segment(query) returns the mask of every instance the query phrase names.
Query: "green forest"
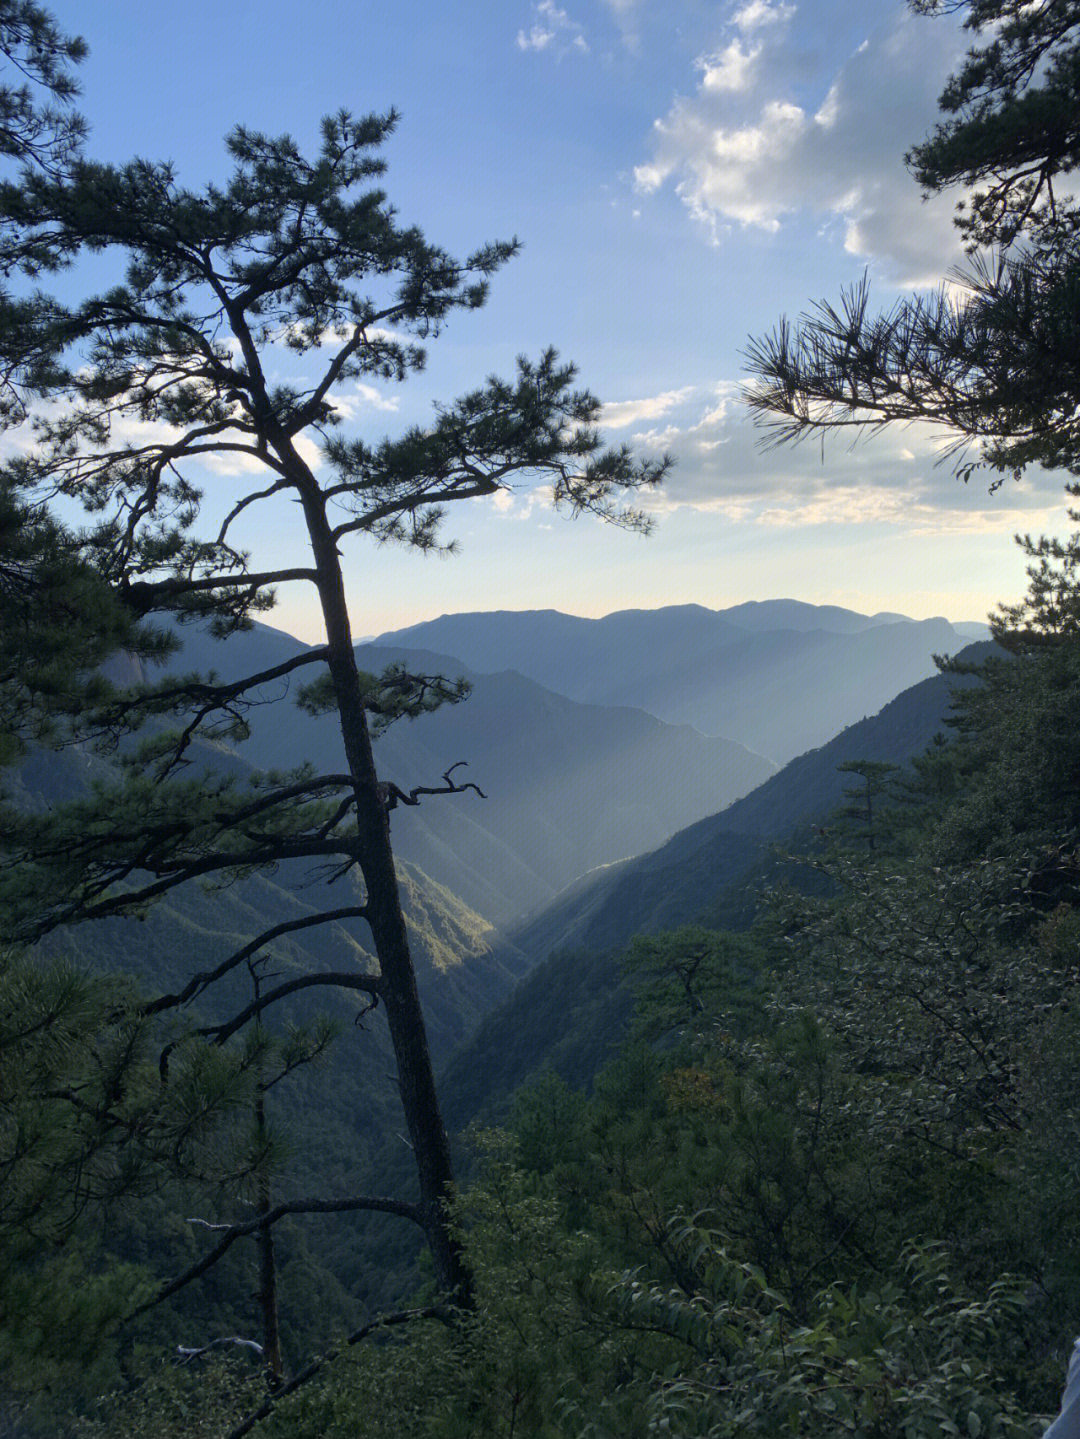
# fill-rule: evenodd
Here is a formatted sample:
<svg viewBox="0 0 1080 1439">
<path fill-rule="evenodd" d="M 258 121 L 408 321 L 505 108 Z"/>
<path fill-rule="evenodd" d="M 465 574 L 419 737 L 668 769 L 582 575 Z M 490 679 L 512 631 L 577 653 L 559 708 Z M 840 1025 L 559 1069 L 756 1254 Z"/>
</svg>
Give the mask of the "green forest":
<svg viewBox="0 0 1080 1439">
<path fill-rule="evenodd" d="M 443 521 L 452 503 L 542 486 L 556 509 L 642 533 L 670 460 L 604 444 L 600 403 L 553 349 L 440 404 L 430 424 L 375 443 L 351 435 L 333 401 L 346 382 L 407 382 L 454 313 L 482 307 L 516 240 L 453 256 L 399 217 L 382 185 L 395 114 L 326 117 L 319 152 L 238 126 L 227 181 L 186 189 L 167 163 L 94 161 L 78 95 L 86 46 L 33 0 L 0 0 L 0 425 L 32 441 L 4 450 L 0 478 L 0 1429 L 5 1439 L 352 1439 L 355 1435 L 595 1439 L 680 1436 L 1038 1439 L 1057 1413 L 1080 1311 L 1080 536 L 1023 535 L 1028 593 L 990 618 L 992 639 L 939 660 L 939 673 L 780 769 L 732 744 L 740 785 L 717 815 L 672 817 L 664 846 L 618 864 L 595 859 L 634 818 L 611 772 L 541 752 L 546 731 L 603 750 L 577 711 L 516 681 L 487 701 L 484 677 L 421 650 L 364 651 L 346 601 L 343 554 L 370 543 L 450 551 Z M 952 285 L 878 313 L 867 281 L 748 341 L 746 399 L 773 442 L 914 422 L 940 426 L 961 479 L 999 487 L 1042 465 L 1080 497 L 1080 209 L 1063 189 L 1080 159 L 1080 0 L 910 0 L 932 30 L 937 11 L 961 10 L 972 43 L 928 138 L 905 137 L 913 186 L 955 193 L 969 261 Z M 513 711 L 560 799 L 481 832 L 467 807 L 488 803 L 476 750 L 440 752 L 427 779 L 403 780 L 408 741 L 444 714 L 468 715 L 471 699 Z M 295 507 L 294 562 L 263 572 L 236 537 L 253 512 L 285 495 Z M 327 641 L 305 647 L 260 622 L 285 583 L 311 586 Z M 209 529 L 201 476 L 222 455 L 243 457 L 245 491 Z M 282 341 L 311 366 L 307 388 L 280 381 L 268 351 Z M 537 907 L 516 931 L 494 929 L 511 891 Z M 416 865 L 397 839 L 435 810 Z M 626 739 L 652 765 L 666 740 L 652 729 Z M 677 766 L 714 763 L 684 735 Z"/>
</svg>

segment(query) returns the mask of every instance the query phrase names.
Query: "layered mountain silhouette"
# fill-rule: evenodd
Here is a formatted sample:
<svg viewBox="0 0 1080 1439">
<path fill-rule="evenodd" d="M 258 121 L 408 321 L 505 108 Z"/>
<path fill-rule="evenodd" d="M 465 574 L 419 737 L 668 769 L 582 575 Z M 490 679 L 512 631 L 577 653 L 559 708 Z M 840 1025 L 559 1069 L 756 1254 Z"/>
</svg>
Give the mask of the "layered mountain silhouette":
<svg viewBox="0 0 1080 1439">
<path fill-rule="evenodd" d="M 418 808 L 398 807 L 392 821 L 395 849 L 475 909 L 500 925 L 549 900 L 584 870 L 650 849 L 689 822 L 715 812 L 768 777 L 776 766 L 737 743 L 660 721 L 641 709 L 583 704 L 553 692 L 518 673 L 476 674 L 450 655 L 367 644 L 356 650 L 361 667 L 376 674 L 396 660 L 424 674 L 465 675 L 473 684 L 470 699 L 414 720 L 398 720 L 375 745 L 380 773 L 403 788 L 438 785 L 449 766 L 466 760 L 468 768 L 456 776 L 474 781 L 484 793 L 427 797 Z M 284 680 L 266 685 L 248 716 L 252 737 L 240 747 L 246 761 L 261 769 L 287 769 L 309 759 L 324 772 L 342 767 L 342 744 L 333 716 L 313 717 L 296 707 Z M 297 640 L 263 625 L 221 643 L 198 630 L 182 630 L 183 651 L 171 661 L 173 669 L 213 669 L 224 677 L 264 671 L 304 650 Z"/>
<path fill-rule="evenodd" d="M 877 714 L 847 728 L 824 745 L 798 757 L 748 795 L 719 812 L 679 832 L 655 851 L 581 877 L 561 897 L 511 931 L 514 943 L 528 955 L 541 956 L 555 948 L 576 945 L 605 948 L 622 945 L 635 933 L 652 932 L 699 920 L 738 881 L 756 867 L 769 843 L 788 839 L 801 825 L 823 822 L 841 803 L 851 777 L 838 769 L 842 763 L 865 760 L 902 765 L 925 750 L 943 729 L 958 676 L 938 674 L 904 691 Z M 965 658 L 977 659 L 986 645 L 965 649 Z"/>
<path fill-rule="evenodd" d="M 404 789 L 433 784 L 460 759 L 487 798 L 468 792 L 394 810 L 392 827 L 433 1053 L 448 1068 L 444 1089 L 448 1118 L 455 1127 L 498 1107 L 513 1089 L 545 1062 L 577 1082 L 587 1082 L 624 1030 L 631 1002 L 614 957 L 632 935 L 701 920 L 730 924 L 742 889 L 769 861 L 770 845 L 833 810 L 847 781 L 836 766 L 857 758 L 901 763 L 923 750 L 941 728 L 949 704 L 949 680 L 939 675 L 904 688 L 907 671 L 928 672 L 931 650 L 962 650 L 963 638 L 952 625 L 777 602 L 716 613 L 694 606 L 584 620 L 558 614 L 455 616 L 358 649 L 360 666 L 375 673 L 394 660 L 420 671 L 470 678 L 470 700 L 391 727 L 376 747 L 380 773 Z M 316 899 L 300 865 L 220 890 L 172 896 L 142 920 L 77 926 L 48 943 L 95 965 L 132 971 L 151 994 L 216 963 L 259 929 L 307 914 L 315 903 L 351 903 L 351 878 Z M 299 1136 L 292 1160 L 344 1191 L 359 1173 L 393 1169 L 400 1113 L 381 1014 L 366 1015 L 364 1036 L 352 1026 L 359 1007 L 346 995 L 306 992 L 284 1016 L 296 1024 L 329 1009 L 342 1021 L 326 1075 L 302 1073 L 282 1101 L 282 1118 Z M 340 742 L 332 719 L 301 712 L 287 682 L 264 684 L 249 715 L 250 741 L 201 745 L 198 759 L 210 769 L 289 769 L 308 759 L 324 772 L 340 768 Z M 308 648 L 284 633 L 260 624 L 222 644 L 197 627 L 183 628 L 173 671 L 214 670 L 224 678 L 268 670 Z M 372 964 L 365 927 L 360 923 L 296 933 L 274 948 L 274 970 L 283 975 Z M 74 794 L 104 760 L 77 751 L 35 756 L 15 779 L 29 804 L 52 804 Z M 835 713 L 857 720 L 777 771 L 753 746 L 782 755 L 804 733 L 818 733 Z M 682 722 L 692 712 L 717 730 L 730 723 L 754 742 L 745 744 Z M 413 1262 L 406 1242 L 378 1231 L 378 1243 L 400 1245 L 402 1273 Z M 117 659 L 117 678 L 128 678 L 134 663 Z"/>
<path fill-rule="evenodd" d="M 617 612 L 599 619 L 584 619 L 555 611 L 497 612 L 450 615 L 380 636 L 379 643 L 440 650 L 455 655 L 476 672 L 513 668 L 575 700 L 608 705 L 635 705 L 672 724 L 690 724 L 702 732 L 734 740 L 780 764 L 830 739 L 842 728 L 877 711 L 903 689 L 934 672 L 933 654 L 959 652 L 971 639 L 944 619 L 913 620 L 888 612 L 869 617 L 837 607 L 813 606 L 790 599 L 743 604 L 720 612 L 693 605 Z"/>
</svg>

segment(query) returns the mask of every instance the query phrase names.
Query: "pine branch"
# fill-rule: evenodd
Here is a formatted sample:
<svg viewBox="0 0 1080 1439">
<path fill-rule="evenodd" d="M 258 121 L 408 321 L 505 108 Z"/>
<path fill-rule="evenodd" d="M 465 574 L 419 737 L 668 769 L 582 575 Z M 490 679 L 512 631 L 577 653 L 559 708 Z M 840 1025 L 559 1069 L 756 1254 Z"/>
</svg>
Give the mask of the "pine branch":
<svg viewBox="0 0 1080 1439">
<path fill-rule="evenodd" d="M 140 1013 L 147 1016 L 186 1004 L 266 945 L 284 935 L 315 926 L 352 918 L 367 919 L 368 912 L 365 906 L 347 906 L 279 924 L 263 932 L 212 970 L 202 972 L 192 978 L 184 988 L 176 993 L 163 995 L 143 1006 Z"/>
<path fill-rule="evenodd" d="M 315 1359 L 264 1401 L 260 1408 L 249 1415 L 228 1434 L 227 1439 L 241 1439 L 272 1412 L 277 1402 L 307 1383 L 321 1371 L 324 1366 L 333 1362 L 345 1348 L 353 1346 L 380 1330 L 425 1319 L 436 1319 L 450 1326 L 454 1321 L 454 1311 L 442 1305 L 431 1305 L 420 1308 L 388 1312 L 365 1324 L 348 1336 L 344 1344 Z"/>
<path fill-rule="evenodd" d="M 298 567 L 254 574 L 207 576 L 199 578 L 170 577 L 159 581 L 141 581 L 125 584 L 122 589 L 123 598 L 139 614 L 174 608 L 176 600 L 186 594 L 218 589 L 239 588 L 261 588 L 269 585 L 301 580 L 316 582 L 318 573 L 313 569 Z"/>
<path fill-rule="evenodd" d="M 228 713 L 238 720 L 243 709 L 267 702 L 246 698 L 248 692 L 260 686 L 289 676 L 298 669 L 314 663 L 324 662 L 327 656 L 326 646 L 322 646 L 240 680 L 220 683 L 197 679 L 164 685 L 157 689 L 117 697 L 104 706 L 85 728 L 89 736 L 115 736 L 118 732 L 136 727 L 149 714 L 157 714 L 170 709 L 196 705 L 194 713 L 177 737 L 169 757 L 162 760 L 159 775 L 163 780 L 182 764 L 185 753 L 198 734 L 203 723 L 216 713 Z"/>
<path fill-rule="evenodd" d="M 285 983 L 259 997 L 238 1014 L 221 1025 L 201 1028 L 196 1032 L 205 1037 L 213 1037 L 215 1044 L 222 1045 L 249 1021 L 269 1006 L 288 995 L 311 987 L 330 986 L 362 992 L 371 996 L 372 1002 L 363 1013 L 367 1013 L 377 1005 L 380 994 L 379 980 L 376 976 L 338 972 L 329 972 L 303 976 Z"/>
<path fill-rule="evenodd" d="M 353 1198 L 336 1200 L 303 1199 L 283 1202 L 245 1223 L 229 1226 L 222 1238 L 209 1252 L 175 1279 L 163 1285 L 156 1294 L 131 1311 L 127 1318 L 131 1320 L 148 1311 L 184 1288 L 215 1265 L 236 1241 L 274 1224 L 287 1215 L 357 1212 L 375 1212 L 391 1214 L 408 1219 L 422 1228 L 425 1220 L 418 1205 L 387 1197 L 358 1196 Z"/>
<path fill-rule="evenodd" d="M 163 864 L 160 877 L 141 887 L 110 895 L 108 891 L 137 869 L 148 867 L 143 856 L 88 887 L 87 891 L 61 908 L 38 918 L 16 937 L 24 940 L 35 939 L 65 923 L 99 919 L 138 910 L 144 905 L 192 879 L 229 871 L 243 872 L 278 866 L 283 860 L 347 856 L 342 873 L 356 863 L 355 841 L 277 837 L 274 841 L 256 845 L 246 851 L 208 855 L 166 868 Z"/>
</svg>

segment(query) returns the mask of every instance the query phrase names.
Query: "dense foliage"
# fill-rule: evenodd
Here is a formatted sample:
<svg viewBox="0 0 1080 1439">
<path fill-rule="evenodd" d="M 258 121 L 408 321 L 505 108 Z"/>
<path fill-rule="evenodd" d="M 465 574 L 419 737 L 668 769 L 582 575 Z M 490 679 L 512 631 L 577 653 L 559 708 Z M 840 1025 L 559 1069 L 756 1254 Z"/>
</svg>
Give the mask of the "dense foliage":
<svg viewBox="0 0 1080 1439">
<path fill-rule="evenodd" d="M 516 1094 L 503 1131 L 473 1135 L 478 1168 L 456 1214 L 477 1287 L 473 1312 L 454 1318 L 412 1302 L 411 1316 L 339 1349 L 310 1379 L 269 1408 L 238 1359 L 157 1374 L 132 1393 L 113 1396 L 85 1432 L 231 1433 L 210 1416 L 267 1410 L 255 1431 L 287 1438 L 342 1434 L 613 1436 L 651 1434 L 861 1436 L 1036 1435 L 1056 1403 L 1080 1270 L 1080 1210 L 1076 1204 L 1078 931 L 1072 729 L 1051 719 L 1078 701 L 1077 636 L 1041 603 L 1047 571 L 1037 566 L 1026 626 L 1001 629 L 1012 656 L 991 659 L 958 695 L 954 738 L 882 783 L 880 842 L 868 848 L 859 801 L 853 827 L 835 824 L 808 864 L 828 883 L 772 892 L 752 933 L 687 928 L 634 941 L 624 959 L 637 1014 L 630 1039 L 585 1092 L 548 1072 Z"/>
</svg>

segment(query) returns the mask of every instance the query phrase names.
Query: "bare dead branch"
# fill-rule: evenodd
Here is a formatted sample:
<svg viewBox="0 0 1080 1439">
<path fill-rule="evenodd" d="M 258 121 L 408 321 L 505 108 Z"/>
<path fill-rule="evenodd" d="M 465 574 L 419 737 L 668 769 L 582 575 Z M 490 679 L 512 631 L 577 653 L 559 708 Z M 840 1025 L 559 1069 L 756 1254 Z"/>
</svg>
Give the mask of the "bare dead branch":
<svg viewBox="0 0 1080 1439">
<path fill-rule="evenodd" d="M 251 492 L 240 499 L 228 514 L 223 521 L 218 534 L 217 543 L 224 544 L 231 524 L 247 507 L 257 502 L 272 496 L 288 486 L 288 480 L 280 479 L 264 490 Z M 265 457 L 260 453 L 260 458 Z"/>
<path fill-rule="evenodd" d="M 257 1341 L 239 1336 L 228 1336 L 219 1338 L 197 1347 L 192 1347 L 177 1345 L 177 1364 L 188 1364 L 201 1357 L 215 1348 L 227 1345 L 250 1348 L 261 1356 L 264 1352 L 263 1346 Z"/>
<path fill-rule="evenodd" d="M 467 764 L 464 760 L 454 763 L 443 775 L 445 786 L 437 787 L 418 786 L 406 792 L 392 782 L 383 782 L 380 787 L 384 803 L 388 812 L 396 808 L 399 803 L 411 806 L 419 805 L 421 795 L 455 794 L 473 790 L 482 798 L 487 797 L 475 782 L 467 782 L 460 785 L 453 781 L 452 776 L 454 770 Z"/>
<path fill-rule="evenodd" d="M 305 1199 L 286 1201 L 244 1223 L 229 1226 L 222 1238 L 210 1251 L 178 1277 L 162 1286 L 154 1296 L 132 1310 L 127 1318 L 134 1319 L 178 1292 L 213 1267 L 236 1241 L 274 1224 L 287 1215 L 299 1214 L 359 1212 L 382 1212 L 409 1219 L 420 1227 L 424 1226 L 423 1213 L 418 1205 L 388 1197 L 359 1196 L 351 1198 L 334 1200 Z"/>
</svg>

